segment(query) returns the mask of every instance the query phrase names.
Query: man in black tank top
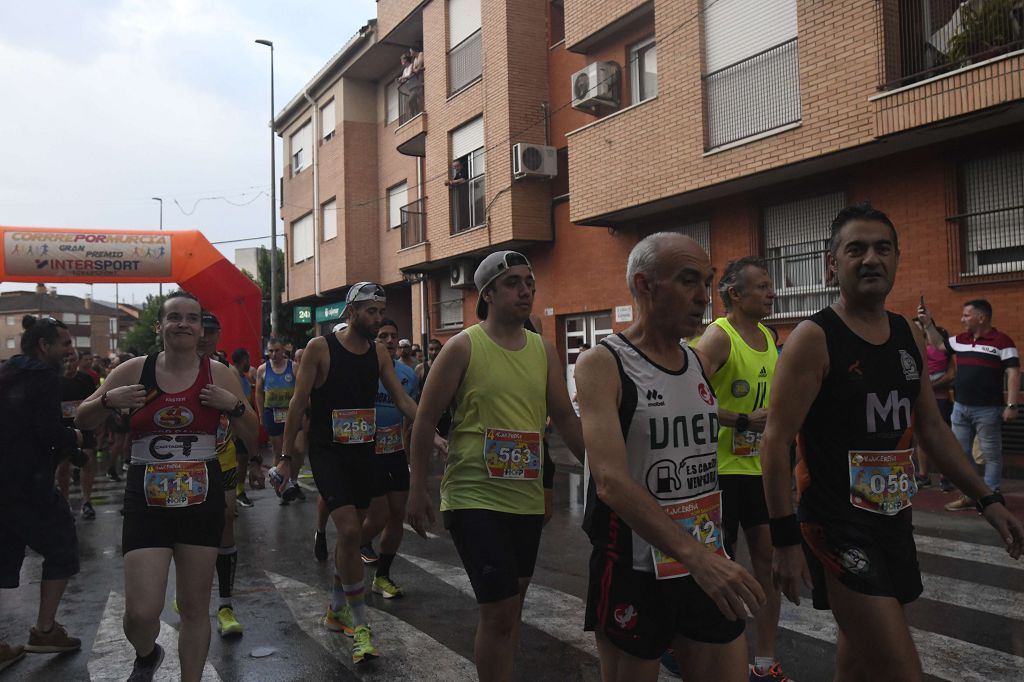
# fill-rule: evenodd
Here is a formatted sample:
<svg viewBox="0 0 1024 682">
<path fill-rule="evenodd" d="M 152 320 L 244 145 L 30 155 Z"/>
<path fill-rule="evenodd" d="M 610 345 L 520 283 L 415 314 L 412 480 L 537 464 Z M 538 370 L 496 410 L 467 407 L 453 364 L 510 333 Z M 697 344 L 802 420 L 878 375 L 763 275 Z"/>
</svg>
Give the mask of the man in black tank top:
<svg viewBox="0 0 1024 682">
<path fill-rule="evenodd" d="M 325 623 L 326 628 L 354 637 L 353 662 L 361 663 L 378 655 L 370 640 L 370 631 L 366 618 L 363 562 L 359 553 L 362 525 L 377 483 L 371 464 L 374 453 L 376 422 L 375 406 L 379 381 L 383 384 L 397 407 L 411 423 L 416 416 L 416 404 L 403 389 L 386 348 L 373 342 L 382 323 L 386 300 L 383 287 L 370 281 L 352 285 L 346 296 L 346 329 L 312 339 L 307 346 L 296 376 L 295 391 L 288 408 L 279 473 L 288 482 L 296 440 L 308 405 L 310 409 L 308 439 L 309 461 L 319 493 L 326 504 L 336 528 L 335 579 Z"/>
<path fill-rule="evenodd" d="M 886 214 L 862 204 L 842 210 L 833 222 L 828 261 L 841 289 L 839 301 L 799 325 L 789 337 L 770 391 L 779 398 L 771 408 L 761 452 L 774 553 L 774 579 L 791 602 L 799 604 L 801 583 L 813 587 L 814 607 L 833 610 L 839 629 L 836 657 L 837 679 L 916 681 L 923 675 L 902 607 L 923 591 L 913 538 L 910 506 L 916 487 L 911 450 L 919 442 L 946 476 L 979 502 L 979 509 L 1006 542 L 1009 555 L 1019 558 L 1024 540 L 1024 528 L 966 463 L 950 430 L 939 413 L 924 364 L 924 339 L 903 317 L 885 311 L 885 300 L 893 286 L 899 255 L 897 232 Z M 801 494 L 798 513 L 794 516 L 790 492 L 789 447 L 798 434 L 802 457 L 796 473 Z"/>
</svg>

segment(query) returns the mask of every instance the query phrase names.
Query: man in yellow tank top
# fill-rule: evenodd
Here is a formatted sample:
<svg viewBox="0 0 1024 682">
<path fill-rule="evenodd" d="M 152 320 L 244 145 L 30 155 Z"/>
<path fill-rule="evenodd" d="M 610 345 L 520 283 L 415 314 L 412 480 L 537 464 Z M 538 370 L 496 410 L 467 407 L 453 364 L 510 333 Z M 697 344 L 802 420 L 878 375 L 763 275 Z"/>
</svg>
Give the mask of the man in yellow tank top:
<svg viewBox="0 0 1024 682">
<path fill-rule="evenodd" d="M 571 404 L 554 345 L 524 328 L 532 310 L 536 285 L 531 266 L 523 254 L 502 250 L 484 259 L 473 276 L 479 295 L 477 314 L 482 321 L 447 342 L 431 366 L 431 380 L 425 385 L 413 429 L 410 452 L 411 478 L 408 512 L 410 524 L 422 537 L 435 516 L 426 488 L 428 459 L 433 446 L 434 427 L 454 398 L 456 409 L 449 435 L 449 452 L 441 489 L 441 511 L 473 587 L 481 611 L 475 642 L 475 659 L 480 680 L 511 680 L 522 605 L 533 572 L 544 516 L 542 436 L 548 414 L 573 453 L 582 461 L 583 445 L 579 421 Z"/>
<path fill-rule="evenodd" d="M 719 292 L 727 314 L 715 320 L 701 337 L 698 347 L 706 361 L 705 369 L 719 402 L 720 430 L 718 440 L 719 483 L 722 493 L 722 519 L 726 552 L 734 557 L 739 528 L 742 524 L 755 576 L 766 594 L 767 602 L 754 619 L 754 664 L 749 680 L 785 680 L 782 668 L 773 660 L 780 608 L 780 593 L 773 585 L 771 570 L 773 553 L 768 524 L 769 519 L 762 483 L 759 447 L 767 416 L 769 392 L 778 354 L 771 332 L 760 322 L 772 313 L 774 305 L 773 283 L 763 263 L 751 256 L 729 262 L 719 281 Z"/>
</svg>

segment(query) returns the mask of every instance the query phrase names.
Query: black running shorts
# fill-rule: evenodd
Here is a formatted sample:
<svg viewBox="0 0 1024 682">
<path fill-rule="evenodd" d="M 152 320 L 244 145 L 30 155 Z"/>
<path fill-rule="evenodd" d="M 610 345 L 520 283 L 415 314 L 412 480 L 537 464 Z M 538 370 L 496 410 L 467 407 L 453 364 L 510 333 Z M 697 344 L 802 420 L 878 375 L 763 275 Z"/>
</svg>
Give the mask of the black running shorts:
<svg viewBox="0 0 1024 682">
<path fill-rule="evenodd" d="M 744 633 L 745 621 L 729 621 L 690 576 L 657 581 L 653 573 L 642 572 L 612 561 L 605 550 L 595 548 L 591 553 L 588 591 L 584 629 L 588 631 L 600 630 L 607 639 L 619 649 L 635 657 L 650 660 L 659 658 L 677 635 L 702 643 L 729 643 Z"/>
<path fill-rule="evenodd" d="M 756 526 L 768 524 L 769 518 L 761 476 L 732 474 L 719 476 L 719 485 L 722 495 L 722 523 L 724 532 L 723 537 L 725 548 L 730 557 L 735 557 L 735 549 L 740 526 L 745 530 Z"/>
<path fill-rule="evenodd" d="M 375 489 L 377 495 L 383 495 L 392 492 L 408 492 L 410 488 L 410 475 L 408 462 L 405 451 L 400 451 L 395 453 L 381 454 L 374 454 L 372 463 L 376 480 Z"/>
<path fill-rule="evenodd" d="M 519 594 L 519 579 L 533 576 L 543 523 L 543 515 L 523 515 L 479 509 L 462 509 L 443 512 L 444 526 L 450 533 L 472 585 L 478 604 L 496 602 Z"/>
<path fill-rule="evenodd" d="M 830 609 L 825 579 L 826 571 L 834 576 L 846 587 L 861 594 L 896 598 L 901 604 L 910 603 L 919 597 L 923 590 L 911 525 L 895 534 L 846 523 L 829 524 L 805 521 L 801 523 L 804 549 L 813 584 L 813 606 L 817 609 L 826 610 Z"/>
<path fill-rule="evenodd" d="M 21 500 L 0 504 L 0 588 L 8 589 L 18 587 L 21 568 L 25 554 L 25 548 L 29 547 L 43 557 L 42 580 L 58 580 L 70 578 L 79 572 L 78 544 L 74 520 L 66 499 L 54 488 L 44 501 L 37 503 L 28 503 Z"/>
<path fill-rule="evenodd" d="M 234 493 L 238 479 L 237 475 L 238 471 L 237 467 L 233 467 L 225 471 L 222 471 L 222 485 L 225 493 Z"/>
<path fill-rule="evenodd" d="M 215 458 L 207 462 L 208 490 L 206 499 L 202 504 L 176 509 L 151 507 L 147 504 L 143 486 L 145 465 L 130 465 L 126 479 L 125 502 L 125 514 L 122 533 L 122 555 L 139 548 L 172 548 L 177 544 L 211 547 L 220 547 L 223 529 L 225 501 L 220 464 Z"/>
<path fill-rule="evenodd" d="M 346 447 L 347 452 L 341 452 L 337 449 L 333 449 L 310 446 L 308 459 L 318 491 L 330 511 L 346 506 L 353 506 L 357 509 L 367 509 L 372 499 L 380 494 L 377 488 L 378 480 L 374 473 L 372 461 L 374 457 L 372 443 L 369 447 Z"/>
</svg>

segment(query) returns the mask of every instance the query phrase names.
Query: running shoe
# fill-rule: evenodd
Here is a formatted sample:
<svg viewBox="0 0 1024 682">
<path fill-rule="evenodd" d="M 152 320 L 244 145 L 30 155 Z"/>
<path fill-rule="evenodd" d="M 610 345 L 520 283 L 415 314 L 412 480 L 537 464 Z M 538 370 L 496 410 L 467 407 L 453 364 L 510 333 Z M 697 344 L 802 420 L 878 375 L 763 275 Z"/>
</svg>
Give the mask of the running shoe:
<svg viewBox="0 0 1024 682">
<path fill-rule="evenodd" d="M 26 653 L 23 646 L 18 645 L 12 646 L 5 643 L 0 643 L 0 671 L 2 671 L 24 657 Z"/>
<path fill-rule="evenodd" d="M 354 630 L 353 637 L 354 641 L 352 651 L 352 657 L 353 663 L 358 664 L 377 658 L 379 654 L 377 650 L 373 645 L 371 641 L 371 631 L 368 625 L 359 625 Z"/>
<path fill-rule="evenodd" d="M 961 511 L 976 510 L 975 502 L 971 499 L 965 496 L 961 496 L 956 500 L 945 505 L 945 509 L 948 511 Z"/>
<path fill-rule="evenodd" d="M 24 648 L 27 653 L 56 653 L 72 651 L 78 651 L 81 647 L 81 639 L 68 636 L 64 626 L 55 621 L 50 631 L 45 633 L 38 630 L 34 627 L 31 628 L 28 643 Z"/>
<path fill-rule="evenodd" d="M 300 501 L 306 501 L 307 499 L 305 494 L 301 487 L 295 482 L 296 499 Z"/>
<path fill-rule="evenodd" d="M 107 477 L 111 480 L 115 482 L 120 482 L 122 480 L 117 471 L 112 465 L 107 470 Z"/>
<path fill-rule="evenodd" d="M 785 675 L 779 663 L 775 662 L 769 669 L 763 672 L 759 672 L 757 666 L 751 666 L 749 676 L 749 682 L 788 682 L 788 678 Z"/>
<path fill-rule="evenodd" d="M 918 488 L 924 488 L 932 486 L 931 476 L 926 475 L 920 476 L 915 476 L 915 478 Z"/>
<path fill-rule="evenodd" d="M 253 501 L 250 499 L 245 491 L 244 491 L 235 497 L 239 504 L 244 507 L 249 508 L 253 507 L 254 505 Z"/>
<path fill-rule="evenodd" d="M 315 531 L 314 542 L 314 556 L 318 561 L 323 562 L 327 560 L 328 556 L 328 552 L 326 538 L 326 531 L 321 531 Z"/>
<path fill-rule="evenodd" d="M 91 502 L 87 501 L 83 502 L 81 512 L 82 518 L 88 520 L 94 520 L 96 517 L 96 512 Z"/>
<path fill-rule="evenodd" d="M 134 662 L 132 672 L 127 682 L 151 682 L 164 659 L 164 649 L 159 644 L 155 644 L 153 654 L 149 655 L 153 662 L 146 664 L 137 655 Z"/>
<path fill-rule="evenodd" d="M 353 637 L 353 618 L 351 608 L 346 604 L 340 609 L 335 611 L 328 607 L 324 622 L 326 628 L 334 632 L 341 632 L 347 636 Z"/>
<path fill-rule="evenodd" d="M 399 587 L 387 576 L 376 576 L 373 581 L 371 588 L 371 592 L 382 595 L 386 599 L 401 598 L 404 594 L 403 590 Z"/>
<path fill-rule="evenodd" d="M 678 678 L 681 678 L 681 671 L 672 649 L 668 649 L 661 655 L 661 666 L 671 675 Z"/>
<path fill-rule="evenodd" d="M 360 548 L 361 556 L 364 565 L 376 565 L 379 558 L 373 547 L 372 542 L 365 545 Z"/>
<path fill-rule="evenodd" d="M 287 504 L 297 499 L 300 491 L 296 483 L 290 483 L 281 494 L 282 504 Z"/>
<path fill-rule="evenodd" d="M 948 479 L 943 476 L 940 480 L 940 488 L 942 492 L 951 492 L 955 490 L 955 486 Z"/>
<path fill-rule="evenodd" d="M 241 624 L 236 618 L 231 606 L 224 606 L 219 609 L 217 614 L 218 622 L 218 631 L 221 636 L 225 638 L 236 636 L 241 636 L 244 632 Z"/>
</svg>

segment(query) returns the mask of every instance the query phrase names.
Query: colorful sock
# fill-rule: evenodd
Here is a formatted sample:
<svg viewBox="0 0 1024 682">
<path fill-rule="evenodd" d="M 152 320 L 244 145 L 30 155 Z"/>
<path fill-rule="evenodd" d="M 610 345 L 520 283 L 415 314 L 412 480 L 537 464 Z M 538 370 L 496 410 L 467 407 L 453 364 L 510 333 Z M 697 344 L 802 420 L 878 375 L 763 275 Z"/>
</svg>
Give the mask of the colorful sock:
<svg viewBox="0 0 1024 682">
<path fill-rule="evenodd" d="M 233 544 L 232 546 L 219 548 L 216 564 L 216 570 L 218 579 L 219 593 L 219 608 L 230 607 L 237 564 L 237 548 Z"/>
<path fill-rule="evenodd" d="M 351 609 L 353 620 L 353 627 L 367 624 L 367 619 L 365 601 L 365 588 L 363 583 L 342 585 L 346 602 Z"/>
<path fill-rule="evenodd" d="M 390 577 L 390 568 L 396 556 L 396 553 L 380 553 L 378 556 L 378 562 L 376 572 L 376 576 L 388 578 Z"/>
<path fill-rule="evenodd" d="M 764 673 L 768 671 L 775 662 L 773 657 L 765 657 L 755 656 L 754 663 L 755 670 L 760 673 Z"/>
<path fill-rule="evenodd" d="M 345 603 L 345 593 L 340 576 L 335 573 L 334 581 L 331 593 L 331 598 L 330 602 L 332 611 L 339 611 Z"/>
</svg>

